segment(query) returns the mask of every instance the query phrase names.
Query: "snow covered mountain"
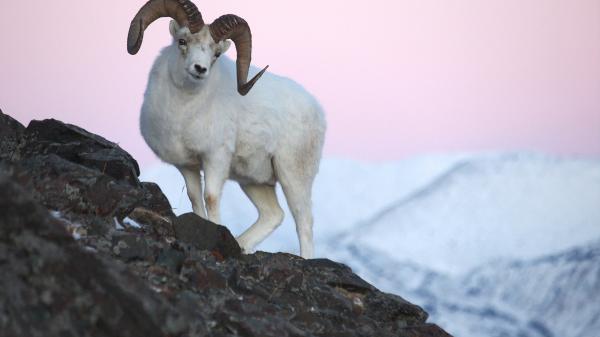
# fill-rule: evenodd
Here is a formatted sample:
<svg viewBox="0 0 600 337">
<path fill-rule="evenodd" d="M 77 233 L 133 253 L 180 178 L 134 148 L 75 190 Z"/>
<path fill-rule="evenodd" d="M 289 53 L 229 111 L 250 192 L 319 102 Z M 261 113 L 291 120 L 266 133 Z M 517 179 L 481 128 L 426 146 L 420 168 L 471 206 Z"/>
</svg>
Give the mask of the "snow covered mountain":
<svg viewBox="0 0 600 337">
<path fill-rule="evenodd" d="M 367 164 L 338 160 L 324 160 L 314 188 L 315 234 L 318 254 L 347 263 L 360 275 L 383 290 L 396 293 L 424 306 L 445 329 L 457 336 L 538 336 L 593 337 L 600 328 L 600 241 L 591 242 L 600 237 L 600 161 L 555 158 L 533 154 L 496 154 L 423 157 L 391 164 Z M 222 209 L 224 223 L 237 235 L 255 220 L 256 212 L 236 185 L 227 184 Z M 177 171 L 166 165 L 143 171 L 142 179 L 158 182 L 178 213 L 191 210 L 182 179 Z M 259 248 L 263 250 L 297 252 L 297 241 L 292 219 L 288 214 L 285 224 Z"/>
<path fill-rule="evenodd" d="M 586 245 L 532 260 L 502 260 L 483 265 L 460 276 L 452 277 L 409 262 L 401 262 L 388 258 L 385 253 L 349 246 L 337 255 L 337 259 L 352 265 L 355 272 L 385 291 L 401 294 L 407 299 L 423 306 L 431 315 L 433 321 L 455 336 L 567 337 L 596 337 L 600 328 L 600 244 L 599 240 Z"/>
<path fill-rule="evenodd" d="M 600 237 L 600 162 L 592 161 L 558 159 L 535 155 L 511 154 L 498 156 L 472 158 L 458 162 L 443 174 L 410 195 L 396 200 L 370 217 L 355 225 L 354 229 L 342 231 L 332 242 L 344 241 L 360 247 L 379 250 L 400 260 L 405 258 L 438 271 L 458 275 L 489 261 L 500 258 L 535 258 L 573 247 L 592 239 Z"/>
<path fill-rule="evenodd" d="M 481 267 L 461 278 L 455 285 L 457 299 L 471 298 L 473 302 L 496 308 L 503 308 L 505 312 L 512 312 L 520 323 L 536 330 L 544 336 L 558 336 L 591 337 L 600 334 L 600 240 L 596 242 L 555 254 L 531 260 L 518 260 L 498 262 Z"/>
</svg>

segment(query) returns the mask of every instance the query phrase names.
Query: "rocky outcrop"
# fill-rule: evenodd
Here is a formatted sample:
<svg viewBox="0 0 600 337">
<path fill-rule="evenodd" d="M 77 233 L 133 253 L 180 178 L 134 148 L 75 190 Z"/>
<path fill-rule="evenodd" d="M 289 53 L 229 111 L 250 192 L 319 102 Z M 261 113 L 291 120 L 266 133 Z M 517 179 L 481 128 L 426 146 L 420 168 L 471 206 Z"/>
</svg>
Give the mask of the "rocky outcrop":
<svg viewBox="0 0 600 337">
<path fill-rule="evenodd" d="M 11 117 L 2 113 L 2 109 L 0 112 L 0 160 L 12 160 L 16 152 L 19 141 L 20 141 L 25 130 L 25 127 Z"/>
<path fill-rule="evenodd" d="M 262 253 L 244 255 L 227 229 L 189 213 L 176 218 L 158 185 L 138 181 L 139 169 L 134 159 L 117 145 L 77 127 L 54 120 L 34 121 L 26 128 L 0 111 L 0 299 L 0 336 L 331 336 L 450 336 L 435 325 L 426 323 L 427 315 L 422 309 L 394 295 L 382 293 L 356 275 L 347 266 L 325 259 L 305 260 L 294 255 Z"/>
</svg>

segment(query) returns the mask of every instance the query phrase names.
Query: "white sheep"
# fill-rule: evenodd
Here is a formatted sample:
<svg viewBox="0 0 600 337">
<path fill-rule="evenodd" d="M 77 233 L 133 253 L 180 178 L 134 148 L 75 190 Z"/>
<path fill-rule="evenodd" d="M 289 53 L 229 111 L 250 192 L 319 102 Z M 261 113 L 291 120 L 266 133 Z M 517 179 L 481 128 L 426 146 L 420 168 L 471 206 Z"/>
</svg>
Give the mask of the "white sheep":
<svg viewBox="0 0 600 337">
<path fill-rule="evenodd" d="M 162 160 L 176 166 L 184 177 L 188 195 L 195 213 L 220 224 L 219 204 L 224 183 L 228 179 L 236 180 L 259 212 L 258 220 L 237 239 L 244 252 L 251 251 L 281 224 L 284 214 L 276 198 L 275 183 L 280 183 L 295 221 L 302 258 L 313 258 L 311 194 L 312 185 L 319 166 L 326 126 L 323 112 L 317 101 L 300 85 L 289 79 L 261 71 L 250 81 L 246 82 L 250 66 L 251 42 L 250 30 L 245 20 L 233 15 L 224 15 L 209 25 L 205 25 L 195 5 L 187 0 L 150 0 L 140 10 L 131 23 L 128 39 L 128 51 L 133 55 L 140 49 L 145 28 L 159 17 L 171 17 L 170 31 L 174 42 L 162 50 L 151 71 L 140 116 L 141 132 L 148 145 Z M 237 64 L 223 54 L 230 46 L 229 38 L 236 44 Z M 204 171 L 204 189 L 202 188 L 201 171 Z M 258 84 L 251 89 L 260 77 Z"/>
</svg>

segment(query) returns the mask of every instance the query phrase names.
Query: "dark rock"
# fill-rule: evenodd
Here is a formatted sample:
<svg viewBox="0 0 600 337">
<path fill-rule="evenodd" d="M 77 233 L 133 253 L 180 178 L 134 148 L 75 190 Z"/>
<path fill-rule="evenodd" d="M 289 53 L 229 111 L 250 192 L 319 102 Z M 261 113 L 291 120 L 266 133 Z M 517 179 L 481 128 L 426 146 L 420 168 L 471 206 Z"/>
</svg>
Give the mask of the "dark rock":
<svg viewBox="0 0 600 337">
<path fill-rule="evenodd" d="M 179 315 L 161 296 L 147 288 L 143 282 L 127 271 L 125 266 L 119 266 L 82 251 L 77 244 L 59 224 L 51 218 L 46 210 L 34 202 L 23 190 L 4 176 L 0 178 L 0 248 L 2 252 L 0 259 L 0 336 L 162 336 L 181 333 L 182 330 L 169 331 L 169 327 L 164 322 L 177 320 Z"/>
<path fill-rule="evenodd" d="M 227 289 L 228 279 L 215 268 L 211 268 L 200 260 L 194 259 L 188 259 L 184 261 L 180 270 L 180 276 L 184 278 L 189 286 L 193 289 L 198 290 L 220 289 L 223 290 Z"/>
<path fill-rule="evenodd" d="M 241 256 L 241 249 L 235 239 L 226 227 L 218 225 L 204 219 L 193 213 L 187 213 L 176 218 L 173 225 L 176 237 L 180 242 L 191 245 L 197 249 L 210 251 L 224 258 L 237 257 Z"/>
<path fill-rule="evenodd" d="M 17 121 L 11 117 L 5 114 L 0 109 L 0 160 L 13 160 L 13 159 L 17 153 L 18 146 L 23 134 L 26 128 Z"/>
<path fill-rule="evenodd" d="M 134 186 L 138 185 L 137 175 L 139 174 L 136 162 L 130 162 L 127 158 L 123 156 L 124 150 L 114 148 L 109 149 L 99 149 L 98 151 L 85 153 L 86 152 L 80 153 L 75 162 L 87 167 L 96 169 L 112 177 L 117 180 L 124 180 L 129 182 Z"/>
<path fill-rule="evenodd" d="M 117 232 L 112 235 L 112 248 L 113 254 L 126 261 L 130 261 L 138 259 L 154 262 L 155 257 L 144 236 L 135 233 Z"/>
<path fill-rule="evenodd" d="M 424 324 L 418 326 L 408 327 L 404 328 L 398 337 L 419 337 L 423 336 L 432 337 L 447 337 L 451 336 L 435 324 Z"/>
<path fill-rule="evenodd" d="M 169 217 L 171 218 L 175 216 L 173 212 L 170 204 L 168 200 L 158 185 L 154 183 L 150 182 L 142 182 L 141 186 L 144 192 L 144 199 L 139 205 L 146 208 L 164 217 Z"/>
<path fill-rule="evenodd" d="M 139 185 L 137 178 L 139 174 L 139 167 L 136 161 L 116 144 L 96 135 L 90 133 L 78 127 L 52 119 L 30 122 L 24 133 L 25 143 L 20 152 L 21 158 L 41 155 L 54 154 L 72 162 L 98 171 L 120 181 L 126 181 L 135 186 Z"/>
<path fill-rule="evenodd" d="M 143 196 L 143 192 L 139 189 L 134 188 L 127 184 L 116 182 L 113 178 L 98 171 L 73 163 L 54 154 L 24 158 L 19 162 L 20 170 L 14 175 L 17 180 L 28 182 L 36 192 L 36 199 L 49 209 L 76 213 L 96 215 L 106 217 L 116 217 L 123 218 L 133 210 Z"/>
<path fill-rule="evenodd" d="M 364 304 L 366 309 L 366 314 L 374 319 L 381 319 L 392 322 L 395 321 L 400 321 L 408 325 L 417 325 L 423 323 L 427 320 L 428 314 L 420 308 L 413 305 L 396 295 L 379 293 L 377 295 L 365 298 Z"/>
<path fill-rule="evenodd" d="M 186 254 L 181 250 L 175 249 L 170 247 L 160 250 L 156 263 L 158 265 L 164 267 L 172 273 L 178 274 L 181 269 L 186 258 Z"/>
<path fill-rule="evenodd" d="M 32 190 L 37 191 L 36 198 L 48 208 L 66 213 L 86 214 L 109 218 L 114 217 L 121 219 L 138 206 L 146 207 L 163 216 L 170 217 L 174 216 L 169 203 L 158 186 L 152 183 L 140 183 L 138 179 L 139 169 L 137 162 L 126 152 L 117 145 L 99 136 L 90 133 L 78 127 L 51 119 L 42 121 L 32 121 L 26 129 L 7 115 L 0 115 L 0 130 L 2 131 L 0 159 L 8 157 L 18 166 L 17 174 L 11 174 L 23 184 L 28 184 Z"/>
<path fill-rule="evenodd" d="M 106 236 L 114 229 L 115 225 L 113 222 L 108 221 L 104 218 L 100 217 L 85 216 L 83 217 L 74 217 L 77 218 L 84 218 L 79 222 L 85 225 L 88 234 L 93 236 L 100 237 Z"/>
</svg>

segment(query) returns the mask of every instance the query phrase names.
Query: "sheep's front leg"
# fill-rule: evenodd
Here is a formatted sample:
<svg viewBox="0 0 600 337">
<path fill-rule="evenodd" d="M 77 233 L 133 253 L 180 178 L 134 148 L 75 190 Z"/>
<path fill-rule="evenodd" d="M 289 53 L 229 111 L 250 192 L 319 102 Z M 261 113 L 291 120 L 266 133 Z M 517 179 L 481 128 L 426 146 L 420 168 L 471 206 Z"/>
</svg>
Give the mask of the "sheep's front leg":
<svg viewBox="0 0 600 337">
<path fill-rule="evenodd" d="M 206 212 L 202 198 L 202 184 L 200 172 L 200 166 L 188 166 L 184 167 L 177 167 L 184 178 L 187 192 L 189 198 L 192 204 L 193 209 L 194 213 L 195 213 L 203 218 L 206 218 Z"/>
<path fill-rule="evenodd" d="M 205 183 L 204 198 L 206 205 L 209 220 L 220 225 L 221 222 L 220 215 L 220 201 L 224 184 L 229 175 L 230 163 L 230 157 L 223 154 L 221 154 L 206 159 L 204 162 L 204 181 Z"/>
</svg>

